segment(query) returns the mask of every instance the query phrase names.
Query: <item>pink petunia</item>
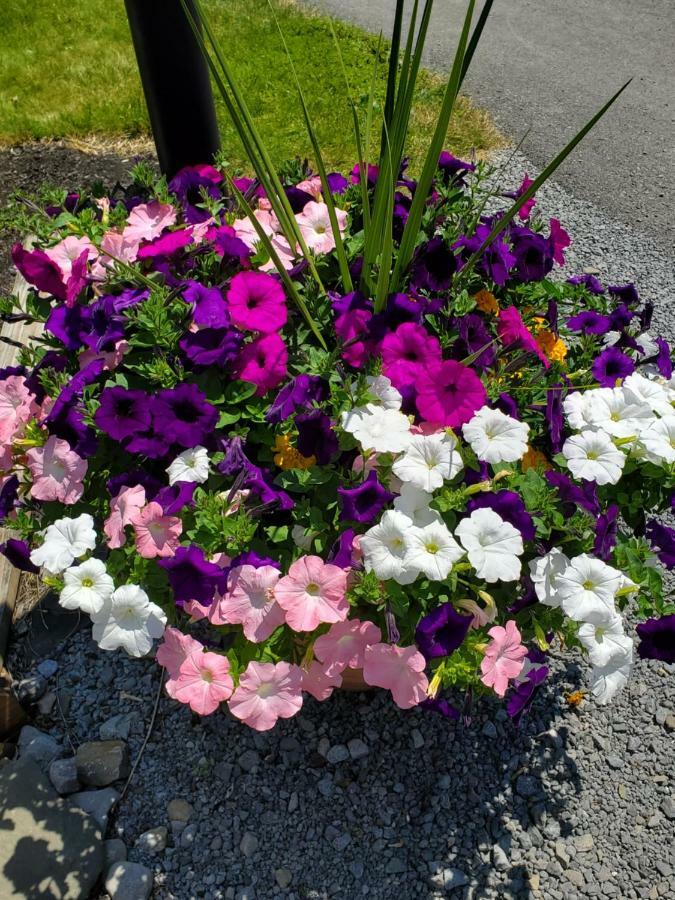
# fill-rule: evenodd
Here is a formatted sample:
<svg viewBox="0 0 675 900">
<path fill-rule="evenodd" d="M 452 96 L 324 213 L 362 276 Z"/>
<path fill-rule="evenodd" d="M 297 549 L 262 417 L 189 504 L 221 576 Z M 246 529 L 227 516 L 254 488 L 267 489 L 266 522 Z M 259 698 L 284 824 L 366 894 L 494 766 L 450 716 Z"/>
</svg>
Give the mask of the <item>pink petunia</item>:
<svg viewBox="0 0 675 900">
<path fill-rule="evenodd" d="M 29 494 L 36 499 L 44 501 L 58 501 L 67 505 L 72 505 L 80 499 L 84 490 L 82 482 L 89 464 L 70 448 L 69 442 L 52 435 L 44 446 L 32 448 L 26 453 L 28 467 L 34 480 Z"/>
<path fill-rule="evenodd" d="M 551 245 L 553 258 L 556 263 L 561 266 L 565 264 L 565 258 L 564 251 L 571 243 L 571 239 L 567 231 L 561 225 L 558 219 L 550 218 L 550 236 L 549 240 Z"/>
<path fill-rule="evenodd" d="M 402 388 L 415 384 L 421 370 L 440 363 L 442 357 L 440 344 L 437 338 L 429 334 L 424 327 L 412 322 L 406 322 L 398 326 L 396 330 L 387 334 L 382 343 L 381 353 L 383 362 L 383 372 L 392 382 L 395 387 Z"/>
<path fill-rule="evenodd" d="M 314 659 L 309 665 L 308 668 L 303 670 L 302 681 L 302 687 L 305 692 L 310 693 L 313 697 L 319 701 L 323 701 L 329 698 L 332 694 L 334 689 L 340 687 L 342 683 L 342 676 L 338 671 L 333 671 L 329 673 L 323 665 Z"/>
<path fill-rule="evenodd" d="M 22 376 L 12 375 L 0 381 L 0 444 L 7 444 L 16 436 L 30 419 L 36 417 L 38 410 L 34 395 L 30 392 Z"/>
<path fill-rule="evenodd" d="M 299 712 L 303 701 L 302 693 L 303 675 L 300 667 L 285 662 L 273 663 L 249 662 L 228 704 L 231 713 L 257 731 L 270 730 L 280 718 L 290 718 Z"/>
<path fill-rule="evenodd" d="M 275 596 L 278 603 L 285 612 L 287 624 L 295 631 L 313 631 L 321 622 L 332 623 L 342 621 L 347 617 L 349 605 L 345 595 L 347 576 L 346 571 L 334 565 L 326 563 L 318 556 L 303 556 L 291 565 L 287 575 L 280 579 L 275 588 Z"/>
<path fill-rule="evenodd" d="M 487 686 L 492 687 L 498 696 L 503 697 L 510 681 L 520 675 L 528 649 L 521 643 L 521 635 L 514 620 L 508 620 L 505 627 L 495 626 L 487 632 L 493 640 L 488 646 L 481 662 L 482 682 Z"/>
<path fill-rule="evenodd" d="M 170 696 L 187 705 L 198 715 L 209 715 L 216 711 L 221 703 L 231 697 L 235 685 L 230 674 L 230 664 L 228 658 L 217 653 L 200 651 L 189 654 L 181 665 L 177 677 L 171 680 Z"/>
<path fill-rule="evenodd" d="M 522 222 L 528 220 L 532 209 L 536 203 L 534 196 L 521 205 L 518 211 L 518 215 Z M 522 196 L 534 182 L 529 178 L 527 173 L 525 173 L 523 180 L 516 193 L 516 198 Z"/>
<path fill-rule="evenodd" d="M 163 204 L 157 200 L 153 200 L 146 204 L 138 204 L 129 215 L 128 222 L 123 232 L 123 238 L 128 242 L 151 241 L 160 236 L 165 229 L 175 223 L 177 216 L 176 211 L 171 204 Z"/>
<path fill-rule="evenodd" d="M 136 514 L 133 524 L 135 534 L 137 551 L 142 558 L 163 558 L 174 557 L 176 549 L 179 545 L 179 539 L 182 532 L 182 522 L 180 518 L 165 515 L 162 507 L 159 503 L 151 501 Z"/>
<path fill-rule="evenodd" d="M 232 323 L 242 330 L 258 332 L 262 334 L 271 334 L 280 331 L 287 321 L 286 299 L 283 286 L 269 274 L 255 271 L 245 271 L 237 273 L 232 279 L 227 295 L 228 309 Z"/>
<path fill-rule="evenodd" d="M 286 346 L 282 338 L 276 334 L 270 334 L 258 338 L 243 347 L 234 366 L 235 377 L 257 385 L 256 395 L 261 396 L 279 385 L 286 376 L 288 355 Z"/>
<path fill-rule="evenodd" d="M 487 401 L 487 392 L 480 378 L 473 370 L 459 362 L 452 360 L 447 360 L 420 372 L 417 384 L 418 390 L 416 404 L 420 415 L 428 422 L 453 428 L 466 424 Z"/>
<path fill-rule="evenodd" d="M 97 352 L 92 349 L 87 349 L 81 352 L 78 356 L 78 363 L 81 370 L 95 360 L 103 360 L 104 364 L 104 371 L 113 371 L 121 362 L 129 349 L 129 343 L 123 340 L 116 342 L 112 351 L 105 351 Z"/>
<path fill-rule="evenodd" d="M 368 337 L 368 326 L 373 315 L 370 309 L 353 309 L 335 318 L 334 326 L 336 334 L 342 343 L 341 356 L 347 363 L 355 368 L 360 368 L 369 358 L 375 354 L 377 347 L 375 342 Z"/>
<path fill-rule="evenodd" d="M 210 609 L 208 617 L 212 624 L 242 624 L 245 637 L 256 644 L 265 640 L 285 621 L 285 613 L 276 601 L 274 594 L 274 588 L 280 577 L 280 572 L 273 566 L 268 565 L 257 567 L 250 565 L 233 567 L 228 576 L 227 591 L 224 596 L 216 598 Z"/>
<path fill-rule="evenodd" d="M 304 207 L 302 213 L 295 215 L 303 237 L 308 248 L 319 254 L 327 253 L 334 249 L 336 245 L 327 205 L 322 202 L 309 201 Z M 335 213 L 340 234 L 345 231 L 347 219 L 347 211 L 336 208 Z"/>
<path fill-rule="evenodd" d="M 297 184 L 296 188 L 309 194 L 317 201 L 321 200 L 322 187 L 321 178 L 318 176 L 313 176 L 308 179 L 302 181 Z"/>
<path fill-rule="evenodd" d="M 92 266 L 92 277 L 103 280 L 107 277 L 107 269 L 114 266 L 116 262 L 131 263 L 136 260 L 140 243 L 139 239 L 113 231 L 109 231 L 103 237 L 101 243 L 101 254 Z"/>
<path fill-rule="evenodd" d="M 87 252 L 87 259 L 94 260 L 99 253 L 88 237 L 77 237 L 70 235 L 52 247 L 45 249 L 44 253 L 56 264 L 61 271 L 64 283 L 68 281 L 72 273 L 73 265 L 81 256 L 83 252 Z"/>
<path fill-rule="evenodd" d="M 367 684 L 390 690 L 395 703 L 401 708 L 408 709 L 421 703 L 427 697 L 428 680 L 424 672 L 426 664 L 425 658 L 414 646 L 402 647 L 393 644 L 379 643 L 367 647 L 364 656 L 363 676 Z"/>
<path fill-rule="evenodd" d="M 346 668 L 362 669 L 364 665 L 364 656 L 367 647 L 381 641 L 381 631 L 375 624 L 369 621 L 361 621 L 357 619 L 351 619 L 333 624 L 327 632 L 316 640 L 314 644 L 314 653 L 317 659 L 323 663 L 326 671 L 340 673 Z"/>
<path fill-rule="evenodd" d="M 170 626 L 165 629 L 162 643 L 157 647 L 156 656 L 156 661 L 167 670 L 170 679 L 174 680 L 178 678 L 180 668 L 188 656 L 204 651 L 202 644 L 190 636 L 182 633 L 179 629 Z"/>
<path fill-rule="evenodd" d="M 145 490 L 140 484 L 133 487 L 124 488 L 111 500 L 109 517 L 105 520 L 103 529 L 108 539 L 107 544 L 110 549 L 116 549 L 124 545 L 126 538 L 124 530 L 125 526 L 132 524 L 137 520 L 141 508 L 145 506 L 146 500 Z"/>
</svg>

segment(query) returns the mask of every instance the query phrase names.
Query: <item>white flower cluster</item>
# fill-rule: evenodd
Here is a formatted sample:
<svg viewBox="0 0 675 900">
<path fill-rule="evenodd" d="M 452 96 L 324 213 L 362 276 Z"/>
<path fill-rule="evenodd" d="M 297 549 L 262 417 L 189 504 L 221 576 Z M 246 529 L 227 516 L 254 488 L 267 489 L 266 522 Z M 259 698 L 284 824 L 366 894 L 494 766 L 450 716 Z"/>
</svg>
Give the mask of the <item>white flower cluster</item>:
<svg viewBox="0 0 675 900">
<path fill-rule="evenodd" d="M 128 584 L 115 589 L 113 581 L 101 560 L 91 557 L 75 565 L 74 563 L 96 548 L 97 538 L 92 517 L 86 513 L 76 518 L 58 520 L 46 529 L 42 545 L 31 552 L 30 558 L 35 565 L 43 567 L 53 576 L 62 574 L 64 586 L 60 594 L 60 604 L 65 608 L 73 610 L 78 609 L 90 616 L 93 624 L 92 636 L 102 649 L 111 650 L 122 648 L 131 656 L 140 657 L 149 652 L 154 640 L 162 637 L 167 619 L 161 608 L 150 601 L 148 596 L 138 585 Z"/>
<path fill-rule="evenodd" d="M 600 560 L 586 554 L 569 559 L 558 547 L 543 556 L 530 562 L 530 573 L 539 602 L 552 607 L 560 607 L 569 618 L 580 623 L 578 634 L 580 641 L 587 651 L 593 667 L 591 678 L 593 695 L 600 704 L 607 704 L 628 680 L 632 664 L 633 642 L 624 632 L 622 620 L 614 604 L 617 592 L 633 586 L 623 574 Z"/>
<path fill-rule="evenodd" d="M 675 460 L 675 384 L 656 378 L 649 378 L 635 372 L 624 380 L 620 387 L 595 389 L 573 392 L 562 402 L 568 425 L 579 432 L 566 440 L 562 451 L 572 475 L 576 478 L 595 482 L 600 485 L 615 484 L 619 481 L 628 455 L 660 465 L 671 465 Z"/>
</svg>

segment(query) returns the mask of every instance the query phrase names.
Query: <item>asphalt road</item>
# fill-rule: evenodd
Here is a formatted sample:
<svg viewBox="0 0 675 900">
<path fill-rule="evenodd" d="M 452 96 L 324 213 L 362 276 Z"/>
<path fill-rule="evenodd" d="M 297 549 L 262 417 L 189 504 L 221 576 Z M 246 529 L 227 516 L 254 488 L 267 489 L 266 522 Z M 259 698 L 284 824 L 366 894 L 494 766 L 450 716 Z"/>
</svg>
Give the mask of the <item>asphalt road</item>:
<svg viewBox="0 0 675 900">
<path fill-rule="evenodd" d="M 618 221 L 634 225 L 670 253 L 675 243 L 675 0 L 496 0 L 464 87 L 475 102 L 486 107 L 510 139 L 517 143 L 530 128 L 521 150 L 538 168 L 546 164 L 624 82 L 633 77 L 633 83 L 559 171 L 555 179 L 575 196 L 588 199 Z M 436 0 L 428 36 L 425 64 L 433 70 L 448 71 L 466 6 L 465 0 Z M 307 5 L 356 23 L 372 31 L 390 34 L 395 0 L 308 0 Z"/>
</svg>

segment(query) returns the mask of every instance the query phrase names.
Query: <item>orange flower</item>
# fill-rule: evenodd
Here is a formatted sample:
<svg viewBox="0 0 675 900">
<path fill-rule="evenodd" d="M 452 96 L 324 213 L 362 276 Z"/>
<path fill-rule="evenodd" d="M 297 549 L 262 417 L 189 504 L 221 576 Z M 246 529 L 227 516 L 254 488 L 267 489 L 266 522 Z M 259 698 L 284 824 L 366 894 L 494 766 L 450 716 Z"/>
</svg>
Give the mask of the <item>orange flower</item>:
<svg viewBox="0 0 675 900">
<path fill-rule="evenodd" d="M 528 449 L 522 458 L 521 463 L 522 471 L 524 472 L 531 468 L 547 470 L 551 469 L 551 466 L 546 456 L 540 451 L 529 446 Z"/>
<path fill-rule="evenodd" d="M 274 461 L 277 466 L 283 470 L 298 469 L 307 470 L 317 462 L 315 456 L 307 457 L 303 456 L 297 449 L 292 446 L 289 435 L 276 435 L 274 450 L 275 450 Z"/>
<path fill-rule="evenodd" d="M 482 288 L 474 297 L 477 307 L 482 311 L 497 316 L 499 315 L 499 306 L 496 298 L 492 293 Z"/>
<path fill-rule="evenodd" d="M 539 347 L 549 360 L 556 362 L 562 362 L 566 357 L 568 348 L 564 341 L 549 330 L 543 329 L 538 330 L 535 338 Z"/>
</svg>

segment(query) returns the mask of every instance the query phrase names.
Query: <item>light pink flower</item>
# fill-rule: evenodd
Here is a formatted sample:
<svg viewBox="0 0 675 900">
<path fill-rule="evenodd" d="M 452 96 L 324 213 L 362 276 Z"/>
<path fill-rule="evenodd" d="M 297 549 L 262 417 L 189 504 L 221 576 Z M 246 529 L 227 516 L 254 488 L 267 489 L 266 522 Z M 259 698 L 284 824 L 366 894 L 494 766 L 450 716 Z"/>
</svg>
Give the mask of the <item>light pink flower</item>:
<svg viewBox="0 0 675 900">
<path fill-rule="evenodd" d="M 92 276 L 97 279 L 104 279 L 108 274 L 106 270 L 117 262 L 131 263 L 136 260 L 140 243 L 140 239 L 114 231 L 110 231 L 105 234 L 101 242 L 101 253 L 92 266 Z"/>
<path fill-rule="evenodd" d="M 82 255 L 83 251 L 87 250 L 87 259 L 91 260 L 97 258 L 98 252 L 88 237 L 77 237 L 70 235 L 52 247 L 44 250 L 45 254 L 57 265 L 62 273 L 64 282 L 68 280 L 72 272 L 74 262 Z"/>
<path fill-rule="evenodd" d="M 109 548 L 116 549 L 124 545 L 126 538 L 124 530 L 125 526 L 132 524 L 136 521 L 140 512 L 146 501 L 145 489 L 139 484 L 133 487 L 123 488 L 110 503 L 110 516 L 105 520 L 103 529 L 108 539 L 107 544 Z"/>
<path fill-rule="evenodd" d="M 265 640 L 285 621 L 284 611 L 275 600 L 274 588 L 280 577 L 280 573 L 274 566 L 266 565 L 257 568 L 251 565 L 236 566 L 229 574 L 226 594 L 221 597 L 217 596 L 209 611 L 209 618 L 212 624 L 242 624 L 245 637 L 256 644 Z"/>
<path fill-rule="evenodd" d="M 172 204 L 162 204 L 157 199 L 145 204 L 140 204 L 133 209 L 129 216 L 127 225 L 122 233 L 124 238 L 127 242 L 147 240 L 151 241 L 160 236 L 164 229 L 176 223 L 176 212 Z"/>
<path fill-rule="evenodd" d="M 84 490 L 82 482 L 88 467 L 87 462 L 71 449 L 67 441 L 52 435 L 44 446 L 32 448 L 26 453 L 28 467 L 34 480 L 29 494 L 36 499 L 44 501 L 58 501 L 67 505 L 72 505 L 80 499 Z"/>
<path fill-rule="evenodd" d="M 424 672 L 426 662 L 423 656 L 414 646 L 404 647 L 383 643 L 379 643 L 365 648 L 363 674 L 365 683 L 390 690 L 395 703 L 401 708 L 406 709 L 418 705 L 427 697 L 428 680 Z"/>
<path fill-rule="evenodd" d="M 78 357 L 78 362 L 81 370 L 94 361 L 100 359 L 104 361 L 104 370 L 111 371 L 115 369 L 121 362 L 129 348 L 128 342 L 121 340 L 114 344 L 114 350 L 97 352 L 91 349 L 87 349 L 81 352 Z"/>
<path fill-rule="evenodd" d="M 291 565 L 287 575 L 279 580 L 275 589 L 276 600 L 285 612 L 287 624 L 295 631 L 312 631 L 322 622 L 332 623 L 342 621 L 347 617 L 349 606 L 345 596 L 347 574 L 344 570 L 334 565 L 325 563 L 318 556 L 303 556 Z"/>
<path fill-rule="evenodd" d="M 157 647 L 156 656 L 156 661 L 167 670 L 170 679 L 177 679 L 181 667 L 188 656 L 202 652 L 204 649 L 202 644 L 190 636 L 182 633 L 179 629 L 170 626 L 165 629 L 162 643 Z"/>
<path fill-rule="evenodd" d="M 256 245 L 260 240 L 259 235 L 248 217 L 236 220 L 232 223 L 236 234 L 250 249 L 255 249 Z M 267 210 L 257 209 L 254 213 L 255 218 L 262 228 L 264 232 L 268 237 L 272 237 L 275 233 L 274 223 L 271 215 Z"/>
<path fill-rule="evenodd" d="M 482 682 L 487 686 L 492 687 L 498 696 L 503 697 L 507 689 L 509 680 L 516 678 L 520 673 L 524 664 L 523 659 L 527 653 L 527 649 L 521 642 L 521 635 L 514 620 L 508 620 L 505 627 L 495 626 L 487 632 L 493 640 L 488 646 L 481 662 Z"/>
<path fill-rule="evenodd" d="M 273 663 L 249 662 L 241 677 L 238 685 L 228 704 L 231 713 L 257 731 L 265 731 L 271 729 L 279 718 L 290 718 L 300 710 L 303 701 L 302 692 L 303 675 L 300 667 L 285 662 Z"/>
<path fill-rule="evenodd" d="M 29 420 L 37 415 L 39 409 L 35 401 L 35 397 L 26 386 L 25 380 L 22 376 L 12 375 L 0 381 L 0 444 L 7 444 L 15 437 Z"/>
<path fill-rule="evenodd" d="M 294 267 L 296 259 L 298 255 L 298 249 L 292 249 L 289 243 L 283 235 L 275 234 L 271 240 L 272 246 L 284 270 L 289 271 Z M 260 270 L 267 273 L 273 273 L 277 272 L 277 265 L 271 256 L 265 263 L 260 266 Z"/>
<path fill-rule="evenodd" d="M 304 207 L 302 213 L 296 214 L 296 219 L 300 227 L 301 232 L 308 247 L 316 253 L 327 253 L 335 248 L 335 241 L 326 204 L 309 201 Z M 345 231 L 347 219 L 347 211 L 336 208 L 335 212 L 340 233 Z"/>
<path fill-rule="evenodd" d="M 313 697 L 319 701 L 323 701 L 329 698 L 332 694 L 334 689 L 341 686 L 342 682 L 342 675 L 337 671 L 328 672 L 322 664 L 314 659 L 309 665 L 307 669 L 303 670 L 302 681 L 302 687 L 304 691 L 310 693 Z"/>
<path fill-rule="evenodd" d="M 199 715 L 209 715 L 216 711 L 220 704 L 232 695 L 234 684 L 230 673 L 230 664 L 228 658 L 215 652 L 201 652 L 190 653 L 180 667 L 177 678 L 172 680 L 170 696 L 187 705 Z M 167 691 L 169 691 L 169 682 L 167 682 Z"/>
<path fill-rule="evenodd" d="M 174 557 L 176 549 L 179 545 L 179 538 L 182 532 L 182 522 L 180 518 L 171 516 L 166 516 L 161 505 L 154 501 L 149 503 L 136 514 L 133 524 L 135 534 L 137 551 L 142 558 L 163 558 Z"/>
<path fill-rule="evenodd" d="M 322 187 L 321 178 L 318 176 L 313 176 L 310 178 L 297 183 L 296 188 L 305 192 L 313 196 L 315 200 L 319 201 L 321 198 Z"/>
<path fill-rule="evenodd" d="M 317 659 L 323 663 L 326 671 L 340 673 L 346 668 L 362 669 L 364 665 L 364 656 L 366 648 L 370 645 L 378 643 L 381 639 L 381 631 L 375 624 L 369 621 L 362 622 L 356 618 L 339 622 L 331 626 L 327 633 L 318 637 L 314 644 L 314 653 Z"/>
</svg>

